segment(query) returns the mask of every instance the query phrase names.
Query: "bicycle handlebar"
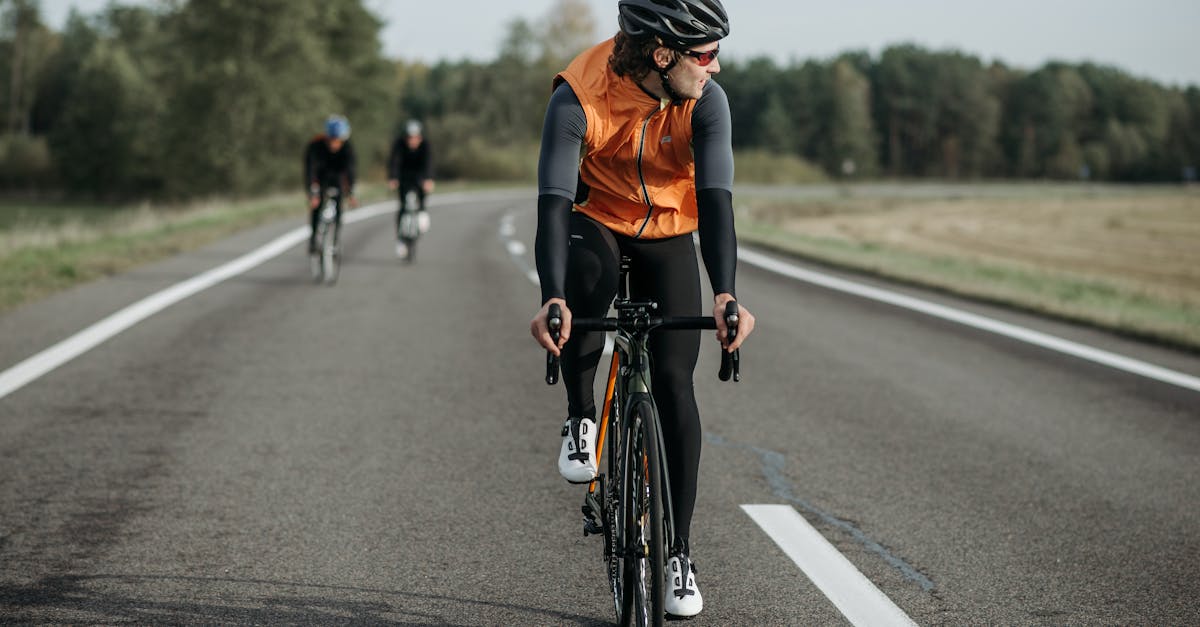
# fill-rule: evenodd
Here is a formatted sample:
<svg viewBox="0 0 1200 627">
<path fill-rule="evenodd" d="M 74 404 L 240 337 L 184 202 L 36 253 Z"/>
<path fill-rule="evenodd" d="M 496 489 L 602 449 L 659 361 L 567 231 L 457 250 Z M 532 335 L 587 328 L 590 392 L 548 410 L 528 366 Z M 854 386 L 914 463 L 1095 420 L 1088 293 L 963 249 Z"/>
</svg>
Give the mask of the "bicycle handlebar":
<svg viewBox="0 0 1200 627">
<path fill-rule="evenodd" d="M 572 329 L 576 331 L 615 331 L 623 326 L 637 331 L 647 331 L 651 329 L 672 330 L 701 330 L 717 328 L 716 319 L 710 316 L 675 316 L 671 317 L 657 316 L 645 316 L 625 319 L 609 317 L 601 318 L 575 318 L 572 322 Z M 731 352 L 722 350 L 718 378 L 722 381 L 727 381 L 732 377 L 735 382 L 740 382 L 740 349 Z M 737 303 L 733 300 L 726 305 L 725 317 L 729 342 L 736 337 L 739 317 Z M 548 310 L 548 323 L 552 339 L 557 343 L 562 322 L 559 304 L 551 304 Z M 551 385 L 557 384 L 559 369 L 559 359 L 547 351 L 546 384 Z M 654 307 L 653 303 L 625 303 L 617 309 L 632 309 L 644 306 Z"/>
</svg>

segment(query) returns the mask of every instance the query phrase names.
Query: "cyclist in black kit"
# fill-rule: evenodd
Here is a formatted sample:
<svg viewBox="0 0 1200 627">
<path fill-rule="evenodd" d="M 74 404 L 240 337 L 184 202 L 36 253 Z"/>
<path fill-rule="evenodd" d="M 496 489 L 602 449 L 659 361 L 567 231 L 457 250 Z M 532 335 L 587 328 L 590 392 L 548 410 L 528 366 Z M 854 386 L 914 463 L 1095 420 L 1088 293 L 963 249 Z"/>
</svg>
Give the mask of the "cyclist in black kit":
<svg viewBox="0 0 1200 627">
<path fill-rule="evenodd" d="M 315 253 L 317 245 L 315 239 L 319 217 L 320 205 L 327 189 L 332 187 L 339 190 L 336 200 L 336 228 L 340 231 L 342 216 L 343 198 L 348 198 L 352 206 L 358 206 L 353 193 L 356 176 L 356 159 L 353 147 L 349 140 L 351 129 L 349 122 L 344 116 L 332 115 L 327 118 L 324 133 L 318 135 L 310 141 L 306 148 L 304 160 L 304 179 L 309 198 L 311 232 L 309 246 L 310 254 Z"/>
<path fill-rule="evenodd" d="M 539 164 L 538 228 L 534 247 L 544 305 L 531 322 L 531 333 L 544 348 L 561 356 L 569 415 L 563 427 L 559 469 L 568 482 L 585 483 L 595 477 L 596 408 L 591 387 L 602 352 L 603 333 L 571 333 L 571 316 L 603 317 L 616 293 L 620 256 L 631 257 L 630 297 L 656 300 L 663 316 L 699 316 L 702 309 L 699 270 L 691 233 L 699 231 L 701 253 L 714 292 L 713 313 L 718 322 L 718 339 L 726 350 L 735 350 L 754 329 L 755 318 L 739 305 L 739 334 L 730 342 L 724 320 L 725 303 L 734 300 L 736 245 L 732 207 L 733 164 L 729 105 L 724 91 L 711 78 L 720 70 L 718 41 L 729 33 L 728 17 L 720 0 L 622 0 L 618 2 L 620 31 L 614 38 L 583 53 L 556 77 L 545 120 Z M 693 617 L 703 607 L 690 557 L 689 532 L 695 501 L 702 431 L 692 381 L 700 344 L 700 331 L 671 331 L 652 336 L 653 394 L 661 414 L 677 535 L 673 540 L 667 572 L 684 574 L 672 579 L 665 604 L 668 614 Z M 546 313 L 554 302 L 562 308 L 563 323 L 558 344 L 549 335 Z"/>
<path fill-rule="evenodd" d="M 432 192 L 434 187 L 432 150 L 428 140 L 424 137 L 421 123 L 416 120 L 409 120 L 406 124 L 404 136 L 396 139 L 393 144 L 389 158 L 389 188 L 399 190 L 399 207 L 396 224 L 398 233 L 400 225 L 400 215 L 406 212 L 409 192 L 416 192 L 418 206 L 418 224 L 421 234 L 426 233 L 430 227 L 430 219 L 425 206 L 426 195 Z M 406 253 L 403 242 L 397 241 L 397 255 L 403 257 Z"/>
</svg>

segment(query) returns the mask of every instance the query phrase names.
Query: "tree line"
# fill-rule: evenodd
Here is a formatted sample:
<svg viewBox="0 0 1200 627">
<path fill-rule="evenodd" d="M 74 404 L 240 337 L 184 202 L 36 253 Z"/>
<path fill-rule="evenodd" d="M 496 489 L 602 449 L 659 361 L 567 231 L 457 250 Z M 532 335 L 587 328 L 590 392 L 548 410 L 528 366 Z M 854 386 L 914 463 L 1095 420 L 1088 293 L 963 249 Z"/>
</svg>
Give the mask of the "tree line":
<svg viewBox="0 0 1200 627">
<path fill-rule="evenodd" d="M 409 118 L 422 119 L 437 152 L 439 178 L 529 180 L 534 174 L 542 119 L 552 77 L 578 51 L 616 28 L 598 29 L 585 0 L 559 0 L 543 20 L 510 22 L 493 61 L 443 60 L 432 64 L 386 59 L 378 42 L 383 23 L 357 0 L 166 0 L 151 7 L 112 5 L 95 15 L 72 14 L 60 33 L 43 24 L 38 0 L 0 0 L 0 190 L 49 191 L 99 198 L 157 197 L 183 198 L 214 194 L 245 194 L 299 186 L 299 154 L 329 112 L 343 112 L 351 119 L 363 169 L 378 174 L 395 131 Z M 1050 63 L 1033 70 L 1009 67 L 957 51 L 931 51 L 915 45 L 893 45 L 877 56 L 851 51 L 835 58 L 779 64 L 768 58 L 735 59 L 732 41 L 718 80 L 730 96 L 735 148 L 805 159 L 834 177 L 1034 178 L 1151 181 L 1194 179 L 1200 160 L 1200 88 L 1166 86 L 1099 64 Z"/>
</svg>

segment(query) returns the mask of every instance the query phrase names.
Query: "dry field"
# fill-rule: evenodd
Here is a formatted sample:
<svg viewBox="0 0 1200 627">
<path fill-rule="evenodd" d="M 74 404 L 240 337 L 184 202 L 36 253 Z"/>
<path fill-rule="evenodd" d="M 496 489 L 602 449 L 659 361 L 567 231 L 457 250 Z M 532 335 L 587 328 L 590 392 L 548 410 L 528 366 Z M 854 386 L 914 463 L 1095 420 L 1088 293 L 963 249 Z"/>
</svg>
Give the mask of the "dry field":
<svg viewBox="0 0 1200 627">
<path fill-rule="evenodd" d="M 1023 184 L 1001 185 L 879 185 L 842 187 L 751 188 L 737 193 L 739 233 L 744 238 L 816 259 L 1082 321 L 1188 347 L 1200 349 L 1200 189 L 1175 187 L 1081 186 Z"/>
</svg>

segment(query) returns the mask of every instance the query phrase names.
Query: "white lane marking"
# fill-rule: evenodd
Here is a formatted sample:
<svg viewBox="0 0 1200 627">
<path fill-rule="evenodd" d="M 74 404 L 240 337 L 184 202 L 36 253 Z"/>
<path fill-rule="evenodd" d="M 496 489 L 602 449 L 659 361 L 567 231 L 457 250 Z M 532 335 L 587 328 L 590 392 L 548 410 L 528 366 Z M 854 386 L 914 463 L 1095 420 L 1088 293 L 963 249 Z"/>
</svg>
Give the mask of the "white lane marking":
<svg viewBox="0 0 1200 627">
<path fill-rule="evenodd" d="M 41 377 L 127 329 L 172 305 L 228 279 L 248 271 L 308 240 L 310 227 L 304 226 L 289 231 L 261 247 L 234 260 L 153 294 L 120 310 L 50 347 L 32 356 L 0 373 L 0 399 Z M 343 224 L 350 224 L 395 211 L 395 202 L 382 202 L 343 213 Z"/>
<path fill-rule="evenodd" d="M 889 291 L 860 284 L 804 269 L 751 250 L 739 249 L 738 256 L 742 261 L 781 275 L 896 306 L 1007 337 L 1173 385 L 1200 392 L 1200 378 L 1047 334 Z"/>
<path fill-rule="evenodd" d="M 802 517 L 793 507 L 786 505 L 741 505 L 741 509 L 758 524 L 832 602 L 851 624 L 858 626 L 878 626 L 893 625 L 916 626 L 915 622 L 883 593 Z"/>
</svg>

